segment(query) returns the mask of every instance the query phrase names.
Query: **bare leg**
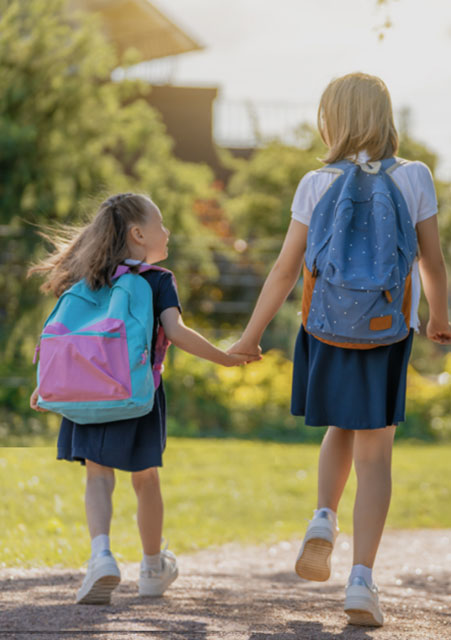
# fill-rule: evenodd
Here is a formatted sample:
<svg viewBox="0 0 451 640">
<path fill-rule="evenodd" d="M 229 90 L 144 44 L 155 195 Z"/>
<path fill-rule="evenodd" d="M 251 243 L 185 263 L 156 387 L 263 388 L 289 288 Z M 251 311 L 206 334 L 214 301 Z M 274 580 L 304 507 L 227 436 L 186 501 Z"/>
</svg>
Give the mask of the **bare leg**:
<svg viewBox="0 0 451 640">
<path fill-rule="evenodd" d="M 318 508 L 328 507 L 336 512 L 342 494 L 351 469 L 352 462 L 354 435 L 354 431 L 342 429 L 330 425 L 322 443 L 320 452 L 318 478 Z"/>
<path fill-rule="evenodd" d="M 113 468 L 100 465 L 86 459 L 87 477 L 85 496 L 85 507 L 89 530 L 91 539 L 101 534 L 109 535 L 112 513 L 112 495 L 115 484 L 115 477 Z"/>
<path fill-rule="evenodd" d="M 380 541 L 389 507 L 391 495 L 391 463 L 393 442 L 396 426 L 389 426 L 383 429 L 356 431 L 354 441 L 354 461 L 357 478 L 357 490 L 354 508 L 354 555 L 353 564 L 361 564 L 372 569 Z"/>
<path fill-rule="evenodd" d="M 163 503 L 160 488 L 158 470 L 155 466 L 138 472 L 132 472 L 132 483 L 138 499 L 137 520 L 144 553 L 147 555 L 155 555 L 160 552 L 163 521 Z"/>
<path fill-rule="evenodd" d="M 354 435 L 353 431 L 330 426 L 326 433 L 321 446 L 319 462 L 318 479 L 318 509 L 327 508 L 336 513 L 351 467 Z M 335 539 L 338 531 L 332 517 L 328 513 L 327 518 L 313 518 L 309 525 L 300 551 L 296 560 L 295 571 L 303 579 L 319 581 L 324 581 L 329 578 L 331 569 L 331 555 Z"/>
</svg>

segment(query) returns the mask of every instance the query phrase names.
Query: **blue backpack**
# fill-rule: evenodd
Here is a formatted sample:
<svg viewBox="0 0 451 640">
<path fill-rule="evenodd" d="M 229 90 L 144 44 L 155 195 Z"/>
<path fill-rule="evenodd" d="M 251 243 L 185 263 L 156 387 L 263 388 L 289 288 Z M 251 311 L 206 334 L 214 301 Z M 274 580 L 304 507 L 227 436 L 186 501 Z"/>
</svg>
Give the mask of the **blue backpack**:
<svg viewBox="0 0 451 640">
<path fill-rule="evenodd" d="M 410 329 L 411 293 L 411 272 L 417 249 L 417 236 L 404 197 L 391 176 L 395 168 L 407 161 L 393 158 L 359 165 L 346 159 L 326 166 L 319 170 L 336 174 L 336 178 L 322 196 L 314 209 L 308 233 L 304 270 L 302 309 L 302 321 L 306 331 L 325 343 L 346 348 L 368 349 L 397 342 L 405 338 Z"/>
<path fill-rule="evenodd" d="M 100 423 L 142 416 L 153 408 L 155 390 L 158 386 L 165 352 L 169 344 L 161 327 L 158 335 L 153 369 L 150 363 L 154 318 L 151 286 L 138 274 L 130 273 L 129 267 L 119 266 L 114 276 L 112 287 L 104 286 L 94 292 L 84 279 L 76 283 L 61 295 L 45 323 L 35 354 L 40 353 L 37 377 L 39 391 L 38 406 L 61 414 L 78 424 Z M 150 269 L 167 271 L 150 265 L 141 265 L 140 273 Z"/>
</svg>

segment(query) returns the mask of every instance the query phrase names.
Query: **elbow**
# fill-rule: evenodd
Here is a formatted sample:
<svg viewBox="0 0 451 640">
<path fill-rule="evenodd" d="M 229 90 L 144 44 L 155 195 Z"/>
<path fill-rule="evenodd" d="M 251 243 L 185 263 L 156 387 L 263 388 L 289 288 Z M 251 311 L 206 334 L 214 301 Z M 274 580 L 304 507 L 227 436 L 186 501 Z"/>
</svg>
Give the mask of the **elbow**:
<svg viewBox="0 0 451 640">
<path fill-rule="evenodd" d="M 164 332 L 166 337 L 171 343 L 175 344 L 177 339 L 177 332 L 176 327 L 175 327 L 169 326 L 171 327 L 164 327 Z"/>
<path fill-rule="evenodd" d="M 276 262 L 273 268 L 273 273 L 277 280 L 284 283 L 289 283 L 293 285 L 296 283 L 299 278 L 300 272 L 300 268 L 290 268 L 287 266 Z"/>
<path fill-rule="evenodd" d="M 435 275 L 440 274 L 444 272 L 446 273 L 446 266 L 444 258 L 441 251 L 436 254 L 437 255 L 425 257 L 420 254 L 419 259 L 419 264 L 420 270 Z"/>
<path fill-rule="evenodd" d="M 164 333 L 166 337 L 170 342 L 174 344 L 175 343 L 174 338 L 174 332 L 172 328 L 170 328 L 164 327 Z"/>
<path fill-rule="evenodd" d="M 164 327 L 165 334 L 172 344 L 177 345 L 181 338 L 183 333 L 184 327 L 183 325 L 177 323 L 177 324 Z"/>
</svg>

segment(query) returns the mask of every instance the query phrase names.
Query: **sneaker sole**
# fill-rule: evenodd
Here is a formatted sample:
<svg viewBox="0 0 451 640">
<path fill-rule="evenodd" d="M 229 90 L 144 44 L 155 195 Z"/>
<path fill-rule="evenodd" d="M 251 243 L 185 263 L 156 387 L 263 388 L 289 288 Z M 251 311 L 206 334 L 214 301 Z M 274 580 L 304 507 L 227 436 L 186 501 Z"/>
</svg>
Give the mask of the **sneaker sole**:
<svg viewBox="0 0 451 640">
<path fill-rule="evenodd" d="M 307 580 L 323 582 L 329 579 L 331 571 L 330 564 L 330 559 L 333 548 L 333 544 L 327 540 L 320 538 L 312 538 L 305 543 L 302 553 L 295 563 L 295 571 L 299 577 Z"/>
<path fill-rule="evenodd" d="M 149 585 L 145 587 L 139 584 L 139 597 L 157 597 L 162 596 L 168 587 L 177 579 L 178 575 L 178 568 L 176 573 L 171 576 L 169 580 L 162 585 L 164 586 L 158 585 L 158 588 L 152 589 L 153 588 Z"/>
<path fill-rule="evenodd" d="M 120 577 L 115 575 L 107 575 L 101 577 L 95 581 L 91 587 L 85 595 L 79 599 L 77 599 L 77 604 L 109 604 L 111 600 L 111 593 L 116 588 L 120 581 Z"/>
<path fill-rule="evenodd" d="M 365 604 L 357 600 L 349 599 L 346 605 L 345 612 L 348 617 L 348 624 L 352 625 L 365 626 L 379 627 L 383 626 L 383 620 L 378 620 L 373 612 L 369 609 L 368 604 Z"/>
</svg>

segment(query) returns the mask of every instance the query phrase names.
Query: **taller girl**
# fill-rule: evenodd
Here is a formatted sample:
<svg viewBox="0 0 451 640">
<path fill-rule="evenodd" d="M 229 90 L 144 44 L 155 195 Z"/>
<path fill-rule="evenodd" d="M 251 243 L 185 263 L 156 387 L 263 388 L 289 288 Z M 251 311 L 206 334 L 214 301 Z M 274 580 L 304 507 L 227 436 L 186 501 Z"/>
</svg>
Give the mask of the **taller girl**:
<svg viewBox="0 0 451 640">
<path fill-rule="evenodd" d="M 303 321 L 295 346 L 291 412 L 303 417 L 309 426 L 329 426 L 320 450 L 317 506 L 296 561 L 296 571 L 303 579 L 323 581 L 330 577 L 330 557 L 338 531 L 337 508 L 354 460 L 357 479 L 357 491 L 354 507 L 354 533 L 353 564 L 346 590 L 345 609 L 351 624 L 383 625 L 383 618 L 372 576 L 372 570 L 388 511 L 391 494 L 391 455 L 396 426 L 405 419 L 406 376 L 414 331 L 418 331 L 418 308 L 420 296 L 420 273 L 429 308 L 428 338 L 442 344 L 451 342 L 447 303 L 447 276 L 439 239 L 435 190 L 430 170 L 420 161 L 407 162 L 395 157 L 398 149 L 398 136 L 394 125 L 390 95 L 382 79 L 361 73 L 352 73 L 332 81 L 322 95 L 318 112 L 318 130 L 329 151 L 324 161 L 326 167 L 306 174 L 299 183 L 292 205 L 292 219 L 280 254 L 264 285 L 255 309 L 241 339 L 230 350 L 235 353 L 257 353 L 263 332 L 297 282 L 305 253 L 306 259 L 303 298 Z M 358 255 L 347 231 L 362 236 L 366 244 L 360 254 L 372 251 L 374 271 L 365 274 L 371 280 L 381 276 L 381 259 L 388 272 L 395 270 L 400 259 L 396 252 L 387 255 L 386 247 L 391 241 L 391 231 L 386 227 L 382 238 L 380 232 L 388 219 L 375 207 L 356 221 L 356 211 L 335 210 L 333 191 L 348 177 L 353 189 L 365 190 L 365 177 L 385 172 L 383 180 L 400 212 L 392 217 L 405 232 L 406 245 L 402 250 L 410 273 L 402 282 L 405 293 L 401 310 L 392 315 L 376 313 L 374 318 L 357 317 L 358 323 L 363 318 L 369 338 L 360 333 L 343 333 L 351 339 L 338 341 L 332 323 L 327 330 L 322 320 L 331 306 L 326 287 L 317 287 L 311 302 L 317 268 L 307 259 L 315 253 L 313 243 L 326 244 L 331 235 L 341 233 L 339 226 L 343 224 L 343 242 L 331 245 L 328 250 L 340 253 L 341 261 L 330 260 L 328 266 L 331 283 L 340 268 L 357 282 L 362 273 L 358 268 L 369 263 L 365 255 Z M 346 327 L 349 305 L 334 322 Z M 399 324 L 398 335 L 384 341 L 382 337 L 393 331 L 395 322 Z M 344 218 L 354 215 L 354 222 L 346 227 Z M 359 261 L 356 269 L 347 269 L 354 261 Z M 390 291 L 385 291 L 387 302 L 392 302 Z M 321 216 L 330 223 L 318 225 Z M 337 296 L 335 314 L 342 300 Z M 414 258 L 417 241 L 419 258 Z M 308 318 L 317 316 L 316 325 Z M 386 263 L 392 255 L 393 265 Z"/>
</svg>

